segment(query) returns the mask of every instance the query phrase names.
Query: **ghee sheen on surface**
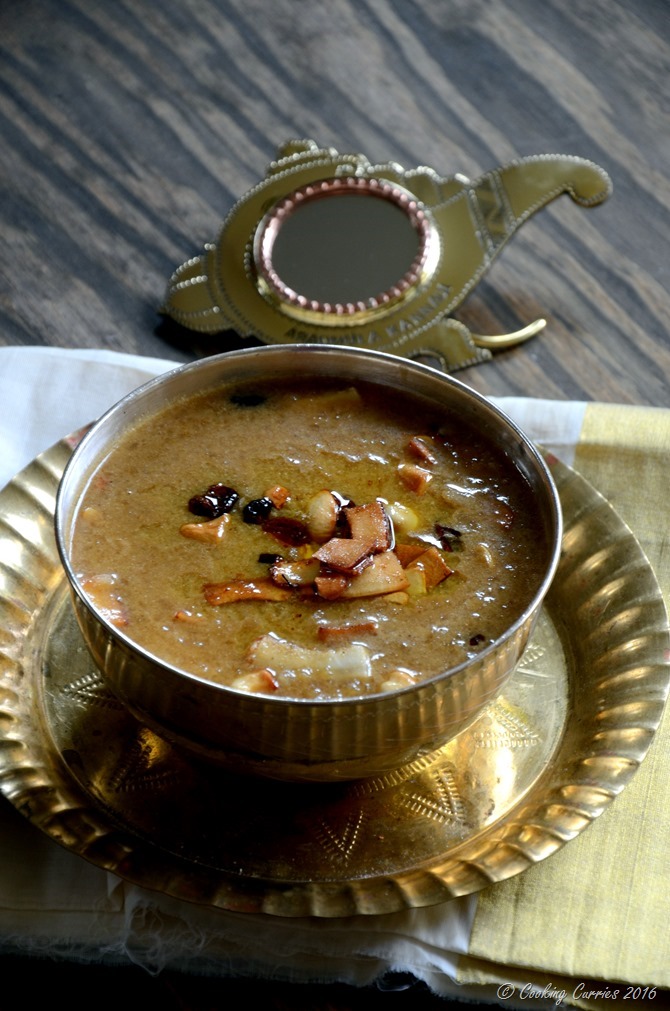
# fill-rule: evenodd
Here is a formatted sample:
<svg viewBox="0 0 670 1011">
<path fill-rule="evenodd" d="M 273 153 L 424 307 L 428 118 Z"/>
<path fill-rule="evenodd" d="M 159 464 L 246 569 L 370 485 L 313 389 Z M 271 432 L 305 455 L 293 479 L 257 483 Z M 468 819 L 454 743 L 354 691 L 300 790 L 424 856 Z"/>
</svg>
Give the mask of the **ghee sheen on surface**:
<svg viewBox="0 0 670 1011">
<path fill-rule="evenodd" d="M 77 513 L 72 542 L 73 567 L 86 593 L 104 616 L 147 652 L 189 673 L 246 691 L 302 698 L 339 698 L 399 689 L 449 669 L 490 645 L 523 613 L 540 584 L 549 551 L 544 531 L 533 511 L 531 490 L 511 461 L 458 418 L 427 401 L 368 383 L 345 386 L 327 381 L 245 385 L 186 398 L 127 432 L 92 476 Z"/>
</svg>

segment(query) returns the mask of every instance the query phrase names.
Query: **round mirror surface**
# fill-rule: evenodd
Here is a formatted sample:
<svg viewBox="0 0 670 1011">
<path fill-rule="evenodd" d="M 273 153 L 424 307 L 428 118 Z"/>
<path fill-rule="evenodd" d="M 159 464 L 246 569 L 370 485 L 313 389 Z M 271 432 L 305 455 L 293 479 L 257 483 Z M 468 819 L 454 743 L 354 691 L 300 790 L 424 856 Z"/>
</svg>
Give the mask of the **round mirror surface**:
<svg viewBox="0 0 670 1011">
<path fill-rule="evenodd" d="M 374 304 L 381 296 L 396 297 L 416 279 L 425 255 L 426 225 L 423 213 L 396 188 L 367 180 L 352 179 L 324 182 L 292 195 L 271 212 L 263 225 L 256 252 L 257 266 L 274 291 L 282 300 L 302 304 L 325 312 L 360 309 Z"/>
</svg>

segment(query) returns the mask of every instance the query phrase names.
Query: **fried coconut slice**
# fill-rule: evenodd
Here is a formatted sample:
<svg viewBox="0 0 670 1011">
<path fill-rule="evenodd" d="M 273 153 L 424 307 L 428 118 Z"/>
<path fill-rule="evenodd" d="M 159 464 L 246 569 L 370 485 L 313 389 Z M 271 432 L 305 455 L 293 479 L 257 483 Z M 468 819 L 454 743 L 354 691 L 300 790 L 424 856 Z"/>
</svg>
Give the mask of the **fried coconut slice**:
<svg viewBox="0 0 670 1011">
<path fill-rule="evenodd" d="M 375 501 L 364 505 L 345 508 L 345 514 L 350 528 L 352 539 L 371 545 L 371 550 L 376 553 L 388 550 L 392 545 L 392 528 L 387 514 L 381 502 Z"/>
<path fill-rule="evenodd" d="M 208 604 L 215 606 L 224 604 L 250 600 L 281 601 L 291 599 L 293 595 L 293 591 L 287 587 L 277 586 L 271 579 L 262 577 L 254 580 L 234 579 L 226 582 L 207 584 L 203 587 L 203 593 Z"/>
<path fill-rule="evenodd" d="M 320 561 L 329 569 L 348 574 L 352 574 L 371 563 L 373 546 L 372 542 L 363 542 L 349 538 L 333 538 L 316 551 L 312 557 Z"/>
<path fill-rule="evenodd" d="M 392 545 L 393 537 L 392 526 L 382 504 L 377 501 L 363 505 L 345 508 L 344 512 L 352 535 L 348 538 L 333 537 L 320 547 L 313 556 L 330 569 L 347 574 L 358 573 L 372 563 L 374 555 L 388 550 Z"/>
<path fill-rule="evenodd" d="M 427 550 L 425 544 L 421 543 L 416 544 L 396 543 L 394 548 L 394 552 L 399 559 L 404 569 L 412 562 L 423 554 Z"/>
<path fill-rule="evenodd" d="M 348 583 L 348 577 L 342 573 L 326 570 L 315 578 L 315 588 L 319 596 L 327 600 L 334 600 L 341 596 Z"/>
<path fill-rule="evenodd" d="M 261 667 L 277 673 L 290 672 L 313 674 L 325 674 L 337 679 L 366 678 L 371 677 L 371 663 L 369 651 L 361 644 L 349 644 L 333 649 L 303 647 L 283 639 L 273 633 L 267 633 L 254 641 L 249 648 L 247 659 L 255 667 Z"/>
<path fill-rule="evenodd" d="M 415 569 L 425 572 L 426 589 L 431 589 L 450 576 L 453 570 L 445 563 L 439 551 L 433 545 L 423 552 L 406 566 L 407 571 Z"/>
<path fill-rule="evenodd" d="M 370 564 L 361 572 L 353 576 L 342 592 L 341 597 L 346 598 L 366 597 L 388 594 L 407 589 L 409 582 L 397 556 L 393 551 L 389 550 L 380 554 L 372 556 Z"/>
</svg>

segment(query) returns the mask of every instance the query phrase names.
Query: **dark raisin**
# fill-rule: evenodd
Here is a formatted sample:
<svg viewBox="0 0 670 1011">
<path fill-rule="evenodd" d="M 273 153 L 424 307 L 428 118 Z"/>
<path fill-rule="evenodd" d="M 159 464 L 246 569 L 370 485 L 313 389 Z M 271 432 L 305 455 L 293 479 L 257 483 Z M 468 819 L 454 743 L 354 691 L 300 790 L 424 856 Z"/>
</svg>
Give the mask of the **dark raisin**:
<svg viewBox="0 0 670 1011">
<path fill-rule="evenodd" d="M 196 515 L 211 518 L 216 518 L 232 510 L 239 497 L 238 493 L 233 489 L 221 483 L 217 483 L 211 486 L 204 492 L 191 498 L 188 504 L 189 511 Z"/>
<path fill-rule="evenodd" d="M 305 523 L 300 520 L 288 517 L 272 517 L 263 522 L 262 529 L 280 543 L 289 546 L 298 546 L 306 543 L 310 540 L 308 529 Z"/>
<path fill-rule="evenodd" d="M 446 551 L 451 552 L 460 549 L 462 533 L 455 529 L 447 526 L 438 522 L 435 525 L 435 532 L 440 542 L 441 547 Z"/>
<path fill-rule="evenodd" d="M 268 497 L 264 497 L 250 501 L 244 507 L 242 516 L 244 523 L 260 525 L 265 520 L 266 520 L 273 508 L 273 502 Z"/>
<path fill-rule="evenodd" d="M 486 641 L 486 637 L 482 633 L 478 633 L 470 638 L 469 643 L 470 646 L 475 647 L 480 645 Z"/>
<path fill-rule="evenodd" d="M 249 392 L 251 393 L 242 393 L 230 395 L 230 401 L 237 406 L 246 407 L 254 407 L 264 403 L 267 398 L 263 394 Z"/>
<path fill-rule="evenodd" d="M 273 553 L 268 552 L 264 552 L 258 555 L 258 562 L 262 564 L 272 565 L 277 563 L 283 560 L 281 555 Z"/>
</svg>

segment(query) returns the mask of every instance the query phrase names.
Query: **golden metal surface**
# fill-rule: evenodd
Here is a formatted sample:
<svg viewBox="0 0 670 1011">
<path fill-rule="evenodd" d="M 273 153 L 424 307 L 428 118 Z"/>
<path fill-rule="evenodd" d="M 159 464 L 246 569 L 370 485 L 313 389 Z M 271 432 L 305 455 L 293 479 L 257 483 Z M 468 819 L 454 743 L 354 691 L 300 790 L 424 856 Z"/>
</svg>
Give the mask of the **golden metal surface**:
<svg viewBox="0 0 670 1011">
<path fill-rule="evenodd" d="M 38 827 L 69 849 L 135 883 L 204 905 L 288 916 L 332 916 L 383 912 L 433 904 L 521 873 L 580 833 L 626 785 L 645 755 L 660 720 L 670 680 L 668 621 L 656 579 L 635 538 L 604 499 L 575 472 L 551 460 L 565 515 L 564 556 L 532 642 L 502 696 L 471 727 L 446 746 L 384 776 L 347 784 L 284 784 L 230 775 L 177 751 L 133 719 L 106 688 L 80 638 L 54 544 L 52 524 L 56 486 L 73 444 L 63 441 L 36 460 L 0 494 L 0 786 L 6 797 Z"/>
<path fill-rule="evenodd" d="M 396 163 L 372 165 L 363 154 L 342 154 L 308 139 L 288 141 L 279 150 L 264 179 L 232 207 L 216 243 L 207 244 L 204 252 L 181 265 L 169 281 L 163 311 L 188 328 L 213 333 L 231 329 L 243 337 L 254 336 L 268 343 L 337 343 L 372 348 L 407 357 L 430 356 L 448 372 L 491 358 L 491 349 L 507 348 L 538 333 L 535 323 L 510 336 L 475 338 L 461 322 L 448 318 L 468 295 L 512 235 L 534 213 L 564 192 L 583 207 L 603 202 L 612 191 L 608 175 L 596 164 L 574 156 L 544 155 L 519 160 L 470 180 L 460 174 L 446 179 L 424 165 L 408 171 Z M 376 224 L 361 220 L 362 192 L 373 205 L 384 204 L 391 219 L 402 211 L 416 232 L 417 249 L 407 254 L 406 267 L 394 265 L 381 293 L 375 279 L 350 299 L 336 294 L 341 273 L 350 286 L 392 251 L 397 255 L 394 226 L 385 239 L 383 214 Z M 277 272 L 270 249 L 287 224 L 304 232 L 291 248 L 291 284 Z M 305 207 L 334 209 L 334 200 L 340 205 L 319 226 L 306 224 Z M 315 297 L 309 288 L 315 262 L 327 292 Z M 358 210 L 342 213 L 355 194 Z M 307 265 L 301 276 L 300 257 Z M 366 255 L 358 256 L 361 245 Z"/>
<path fill-rule="evenodd" d="M 507 334 L 495 335 L 486 335 L 472 334 L 472 339 L 477 346 L 491 350 L 499 350 L 515 346 L 524 342 L 542 331 L 546 326 L 546 320 L 541 317 L 521 329 Z"/>
</svg>

